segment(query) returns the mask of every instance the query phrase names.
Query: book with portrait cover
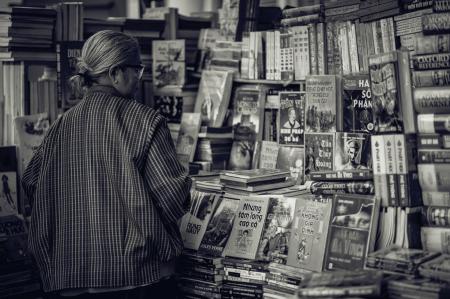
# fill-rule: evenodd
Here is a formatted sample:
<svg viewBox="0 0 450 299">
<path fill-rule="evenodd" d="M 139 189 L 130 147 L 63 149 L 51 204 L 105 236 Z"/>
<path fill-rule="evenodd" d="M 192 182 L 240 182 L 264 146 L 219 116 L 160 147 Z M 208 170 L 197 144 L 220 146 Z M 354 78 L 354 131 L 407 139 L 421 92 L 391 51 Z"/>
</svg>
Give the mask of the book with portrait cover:
<svg viewBox="0 0 450 299">
<path fill-rule="evenodd" d="M 221 198 L 220 194 L 210 193 L 193 190 L 191 193 L 191 199 L 189 212 L 184 216 L 181 223 L 180 230 L 185 248 L 194 250 L 198 250 L 199 247 L 204 235 L 209 221 L 218 203 L 220 202 Z"/>
<path fill-rule="evenodd" d="M 17 150 L 15 146 L 2 146 L 0 149 L 0 211 L 0 217 L 11 215 L 14 215 L 18 213 L 18 194 L 17 190 L 18 184 L 17 176 L 18 168 Z"/>
<path fill-rule="evenodd" d="M 153 61 L 152 65 L 153 69 L 152 73 L 153 75 L 153 84 L 156 88 L 171 87 L 175 86 L 180 87 L 184 85 L 185 81 L 185 70 L 186 66 L 185 57 L 185 40 L 154 40 L 152 43 L 152 57 Z"/>
<path fill-rule="evenodd" d="M 374 132 L 379 133 L 391 133 L 402 132 L 403 128 L 403 120 L 401 110 L 401 102 L 399 80 L 398 59 L 397 52 L 389 52 L 369 57 L 369 71 L 371 86 L 373 110 Z"/>
<path fill-rule="evenodd" d="M 325 270 L 350 270 L 363 269 L 367 254 L 373 251 L 378 220 L 379 210 L 379 201 L 374 196 L 347 194 L 336 194 L 334 199 L 333 204 L 326 248 L 324 266 Z"/>
<path fill-rule="evenodd" d="M 222 127 L 229 104 L 231 93 L 232 77 L 232 73 L 227 71 L 213 70 L 206 70 L 202 72 L 199 89 L 195 102 L 195 106 L 194 111 L 201 114 L 202 124 L 209 127 Z"/>
<path fill-rule="evenodd" d="M 177 156 L 179 160 L 183 165 L 186 169 L 189 169 L 189 162 L 192 162 L 194 157 L 197 144 L 198 136 L 201 125 L 201 119 L 199 113 L 183 113 L 181 121 L 180 129 L 176 145 L 176 150 Z"/>
<path fill-rule="evenodd" d="M 9 215 L 0 217 L 0 266 L 6 266 L 12 263 L 29 259 L 30 257 L 28 250 L 28 241 L 27 243 L 28 230 L 25 222 L 22 217 L 15 215 Z"/>
<path fill-rule="evenodd" d="M 279 131 L 277 135 L 279 144 L 284 145 L 304 145 L 305 112 L 306 92 L 279 92 L 280 104 L 278 122 L 279 120 L 278 129 Z"/>
<path fill-rule="evenodd" d="M 280 146 L 280 147 L 276 161 L 276 167 L 279 169 L 289 171 L 291 179 L 295 181 L 299 185 L 304 183 L 305 179 L 305 169 L 304 164 L 305 152 L 304 147 L 300 147 Z"/>
<path fill-rule="evenodd" d="M 231 232 L 233 224 L 239 205 L 239 200 L 228 198 L 223 198 L 211 218 L 206 229 L 206 231 L 200 244 L 198 252 L 205 255 L 212 256 L 221 256 L 225 247 Z"/>
<path fill-rule="evenodd" d="M 337 132 L 335 140 L 336 148 L 335 146 L 334 170 L 339 171 L 369 170 L 372 169 L 372 163 L 371 150 L 370 135 L 363 133 L 351 133 Z"/>
<path fill-rule="evenodd" d="M 343 132 L 372 132 L 374 128 L 372 106 L 372 97 L 370 88 L 369 75 L 353 75 L 351 76 L 345 76 L 342 81 L 343 85 L 342 89 L 343 93 Z"/>
<path fill-rule="evenodd" d="M 328 229 L 332 206 L 332 201 L 325 202 L 315 201 L 315 195 L 307 195 L 305 194 L 296 199 L 295 213 L 291 236 L 289 244 L 290 251 L 288 255 L 287 264 L 291 266 L 308 270 L 319 272 L 323 270 L 323 265 L 327 239 Z"/>
<path fill-rule="evenodd" d="M 289 243 L 295 210 L 296 198 L 292 198 L 280 196 L 272 196 L 271 195 L 266 219 L 264 224 L 264 228 L 262 234 L 258 247 L 256 259 L 263 261 L 268 261 L 282 264 L 286 264 L 289 250 Z"/>
<path fill-rule="evenodd" d="M 324 132 L 336 132 L 337 129 L 340 129 L 342 107 L 341 106 L 340 95 L 338 92 L 339 86 L 337 78 L 335 75 L 317 75 L 313 76 L 307 76 L 306 81 L 306 95 L 305 118 L 305 133 Z"/>
<path fill-rule="evenodd" d="M 231 233 L 223 253 L 223 255 L 228 256 L 247 259 L 255 259 L 263 228 L 267 214 L 267 211 L 270 198 L 262 196 L 243 196 L 240 200 L 238 210 L 237 210 Z"/>
<path fill-rule="evenodd" d="M 77 104 L 83 97 L 83 95 L 70 85 L 69 80 L 72 76 L 76 75 L 79 71 L 78 64 L 78 59 L 81 55 L 82 47 L 84 43 L 83 41 L 61 41 L 56 44 L 57 68 L 57 90 L 58 98 L 61 102 L 61 107 L 64 111 Z"/>
<path fill-rule="evenodd" d="M 335 133 L 306 133 L 305 136 L 305 175 L 309 176 L 310 174 L 331 171 L 335 170 L 334 169 L 335 137 Z"/>
<path fill-rule="evenodd" d="M 262 86 L 256 85 L 245 85 L 238 88 L 235 92 L 233 104 L 233 121 L 234 141 L 232 146 L 228 168 L 234 170 L 239 170 L 250 169 L 253 164 L 252 163 L 253 153 L 255 149 L 255 142 L 262 140 L 263 122 L 265 102 L 265 90 Z"/>
</svg>

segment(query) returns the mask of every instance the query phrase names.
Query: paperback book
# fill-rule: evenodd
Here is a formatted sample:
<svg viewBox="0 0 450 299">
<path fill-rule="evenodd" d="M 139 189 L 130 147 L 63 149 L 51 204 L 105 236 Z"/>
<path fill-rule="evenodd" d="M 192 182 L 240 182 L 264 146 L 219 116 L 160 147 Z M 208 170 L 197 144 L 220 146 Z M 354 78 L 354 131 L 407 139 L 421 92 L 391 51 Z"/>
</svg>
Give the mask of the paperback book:
<svg viewBox="0 0 450 299">
<path fill-rule="evenodd" d="M 18 194 L 17 189 L 18 185 L 17 162 L 16 146 L 6 146 L 4 147 L 0 147 L 0 177 L 1 181 L 0 196 L 0 217 L 12 215 L 16 215 L 18 212 Z"/>
<path fill-rule="evenodd" d="M 279 92 L 280 101 L 279 116 L 278 118 L 279 122 L 278 126 L 279 130 L 278 137 L 279 135 L 279 144 L 284 145 L 304 145 L 305 112 L 306 92 Z"/>
<path fill-rule="evenodd" d="M 180 87 L 184 85 L 185 81 L 185 40 L 155 40 L 152 42 L 153 76 L 153 83 L 156 88 L 173 87 Z"/>
<path fill-rule="evenodd" d="M 261 143 L 260 155 L 259 157 L 258 168 L 272 169 L 276 169 L 277 163 L 277 159 L 280 147 L 279 146 L 277 142 L 263 140 Z"/>
<path fill-rule="evenodd" d="M 344 132 L 371 132 L 374 130 L 372 95 L 370 87 L 369 75 L 355 75 L 353 76 L 345 76 L 343 79 L 343 122 L 344 120 L 343 129 Z"/>
<path fill-rule="evenodd" d="M 304 164 L 305 152 L 303 147 L 296 147 L 282 146 L 279 148 L 278 155 L 276 161 L 276 168 L 290 172 L 290 178 L 295 181 L 297 185 L 303 184 L 305 180 L 305 169 Z"/>
<path fill-rule="evenodd" d="M 338 132 L 336 135 L 334 157 L 334 170 L 338 171 L 343 170 L 347 171 L 360 170 L 372 169 L 371 145 L 370 140 L 370 135 L 363 133 L 348 133 Z"/>
<path fill-rule="evenodd" d="M 176 152 L 179 160 L 186 169 L 189 169 L 189 162 L 193 161 L 197 144 L 198 136 L 201 124 L 201 119 L 199 113 L 183 113 L 181 121 L 180 129 L 176 145 Z"/>
<path fill-rule="evenodd" d="M 314 173 L 318 173 L 322 172 L 333 171 L 334 165 L 335 141 L 335 133 L 309 133 L 305 135 L 305 175 L 308 176 Z"/>
<path fill-rule="evenodd" d="M 64 111 L 77 104 L 84 96 L 75 88 L 70 84 L 69 79 L 73 76 L 79 73 L 78 58 L 81 57 L 81 53 L 83 42 L 81 41 L 64 41 L 56 43 L 57 61 L 57 75 L 58 81 L 57 83 L 58 97 L 61 101 L 61 107 Z"/>
</svg>

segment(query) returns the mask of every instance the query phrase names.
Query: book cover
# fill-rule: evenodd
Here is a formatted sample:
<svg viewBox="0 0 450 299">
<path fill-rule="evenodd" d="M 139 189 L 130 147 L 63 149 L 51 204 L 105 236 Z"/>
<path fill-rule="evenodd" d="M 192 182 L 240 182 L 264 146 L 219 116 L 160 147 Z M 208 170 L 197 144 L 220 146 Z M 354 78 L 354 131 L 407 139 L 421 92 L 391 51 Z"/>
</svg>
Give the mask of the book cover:
<svg viewBox="0 0 450 299">
<path fill-rule="evenodd" d="M 199 254 L 202 254 L 212 256 L 221 256 L 230 235 L 237 210 L 239 206 L 239 200 L 236 200 L 228 198 L 223 198 L 209 221 L 207 228 L 199 247 Z"/>
<path fill-rule="evenodd" d="M 217 205 L 221 201 L 221 196 L 218 194 L 202 192 L 195 190 L 191 194 L 191 199 L 189 212 L 183 217 L 187 216 L 187 221 L 182 221 L 182 225 L 180 229 L 182 236 L 184 247 L 193 250 L 198 250 L 199 247 L 204 235 L 209 221 Z"/>
<path fill-rule="evenodd" d="M 374 129 L 372 106 L 372 96 L 370 88 L 369 75 L 355 75 L 353 76 L 347 76 L 343 77 L 343 89 L 342 87 L 343 95 L 343 130 L 346 132 L 372 132 Z"/>
<path fill-rule="evenodd" d="M 0 147 L 0 178 L 1 182 L 0 187 L 0 217 L 11 215 L 14 215 L 18 213 L 18 197 L 17 186 L 18 188 L 17 174 L 18 168 L 17 170 L 18 161 L 15 146 L 6 146 L 4 147 Z"/>
<path fill-rule="evenodd" d="M 276 135 L 279 136 L 279 144 L 284 145 L 304 145 L 305 113 L 306 92 L 280 92 L 279 95 L 280 99 L 279 120 L 279 126 L 278 124 L 279 133 Z"/>
<path fill-rule="evenodd" d="M 338 132 L 335 139 L 336 147 L 335 145 L 334 170 L 341 170 L 349 171 L 367 169 L 372 169 L 372 161 L 371 152 L 370 135 L 363 133 L 350 133 Z"/>
<path fill-rule="evenodd" d="M 305 174 L 308 175 L 315 173 L 330 171 L 334 170 L 335 137 L 335 133 L 310 133 L 305 135 Z"/>
<path fill-rule="evenodd" d="M 297 185 L 298 184 L 303 184 L 305 180 L 305 166 L 304 168 L 305 151 L 303 147 L 296 147 L 280 146 L 278 154 L 276 161 L 276 167 L 279 169 L 289 171 L 291 179 L 295 181 Z"/>
<path fill-rule="evenodd" d="M 286 264 L 289 248 L 289 240 L 291 236 L 291 231 L 294 217 L 296 200 L 295 198 L 289 198 L 280 196 L 278 197 L 270 197 L 270 200 L 267 215 L 261 239 L 258 248 L 256 257 L 258 260 L 274 262 L 282 264 Z"/>
<path fill-rule="evenodd" d="M 196 98 L 196 92 L 191 92 L 183 91 L 181 89 L 177 90 L 159 90 L 153 95 L 154 101 L 154 107 L 160 114 L 166 118 L 168 122 L 177 123 L 181 123 L 182 112 L 192 112 L 194 109 L 194 105 Z"/>
<path fill-rule="evenodd" d="M 373 250 L 377 225 L 379 204 L 374 196 L 370 196 L 343 194 L 336 194 L 334 198 L 325 256 L 325 270 L 354 270 L 363 268 L 367 254 Z"/>
<path fill-rule="evenodd" d="M 185 60 L 185 40 L 154 40 L 152 43 L 152 53 L 153 65 L 152 63 L 153 71 L 153 83 L 156 88 L 161 88 L 171 86 L 183 86 L 185 82 L 185 69 L 186 65 Z"/>
<path fill-rule="evenodd" d="M 198 136 L 201 125 L 201 119 L 199 113 L 183 113 L 181 121 L 180 129 L 176 145 L 176 152 L 179 160 L 187 170 L 189 167 L 189 162 L 192 162 L 194 157 L 197 144 Z"/>
<path fill-rule="evenodd" d="M 255 259 L 263 228 L 267 213 L 268 206 L 270 198 L 266 197 L 248 196 L 250 197 L 242 197 L 239 202 L 239 206 L 236 215 L 231 233 L 223 254 L 227 256 L 249 259 Z"/>
<path fill-rule="evenodd" d="M 306 90 L 307 96 L 306 96 L 305 119 L 305 133 L 324 132 L 336 132 L 337 103 L 336 82 L 336 77 L 333 75 L 319 75 L 317 76 L 308 76 L 306 79 Z"/>
<path fill-rule="evenodd" d="M 314 201 L 314 195 L 304 195 L 296 199 L 295 213 L 292 231 L 289 246 L 290 248 L 287 261 L 287 265 L 318 272 L 322 271 L 329 225 L 332 205 L 332 201 L 326 202 Z"/>
<path fill-rule="evenodd" d="M 373 117 L 375 125 L 374 132 L 381 133 L 402 132 L 403 126 L 403 122 L 400 104 L 400 95 L 398 81 L 397 56 L 397 52 L 390 52 L 369 57 L 369 71 L 371 86 L 373 110 Z"/>
<path fill-rule="evenodd" d="M 78 58 L 81 57 L 81 53 L 83 42 L 81 41 L 61 41 L 56 44 L 57 54 L 57 75 L 58 83 L 57 81 L 58 97 L 61 102 L 61 109 L 66 110 L 75 105 L 84 97 L 77 89 L 70 85 L 69 80 L 72 76 L 76 75 L 79 71 L 78 64 Z"/>
<path fill-rule="evenodd" d="M 450 227 L 427 227 L 423 226 L 421 229 L 421 236 L 422 248 L 427 251 L 434 252 L 440 252 L 444 254 L 450 254 Z"/>
<path fill-rule="evenodd" d="M 263 140 L 261 146 L 259 165 L 259 168 L 276 169 L 276 164 L 279 150 L 279 146 L 277 142 L 271 141 L 267 141 Z"/>
<path fill-rule="evenodd" d="M 0 265 L 4 266 L 11 263 L 24 260 L 29 258 L 27 236 L 28 232 L 27 227 L 24 220 L 18 216 L 14 215 L 0 217 Z"/>
<path fill-rule="evenodd" d="M 204 70 L 202 73 L 199 89 L 195 102 L 194 112 L 201 113 L 202 124 L 211 127 L 221 127 L 224 121 L 226 112 L 230 102 L 232 79 L 232 73 L 226 71 L 210 70 Z"/>
</svg>

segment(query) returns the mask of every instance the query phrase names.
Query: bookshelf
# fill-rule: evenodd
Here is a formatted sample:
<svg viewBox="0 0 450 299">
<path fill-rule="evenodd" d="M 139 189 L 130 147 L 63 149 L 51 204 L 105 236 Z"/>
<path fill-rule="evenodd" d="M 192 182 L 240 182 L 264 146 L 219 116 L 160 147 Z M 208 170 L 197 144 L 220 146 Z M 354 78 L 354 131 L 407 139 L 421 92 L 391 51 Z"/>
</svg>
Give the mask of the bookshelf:
<svg viewBox="0 0 450 299">
<path fill-rule="evenodd" d="M 258 84 L 277 85 L 281 85 L 284 87 L 291 85 L 297 85 L 304 86 L 305 82 L 305 80 L 297 80 L 285 81 L 277 80 L 257 79 L 259 80 L 253 79 L 233 78 L 233 82 L 235 83 L 244 84 Z M 201 73 L 197 72 L 191 72 L 190 75 L 195 78 L 201 78 Z"/>
</svg>

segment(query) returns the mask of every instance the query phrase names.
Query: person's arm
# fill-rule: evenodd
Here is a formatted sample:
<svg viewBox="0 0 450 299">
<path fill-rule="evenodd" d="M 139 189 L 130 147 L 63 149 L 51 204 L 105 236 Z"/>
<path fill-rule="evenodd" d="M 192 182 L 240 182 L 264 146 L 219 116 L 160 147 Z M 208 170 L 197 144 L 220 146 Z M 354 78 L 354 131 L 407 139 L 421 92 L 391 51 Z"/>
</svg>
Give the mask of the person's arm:
<svg viewBox="0 0 450 299">
<path fill-rule="evenodd" d="M 33 157 L 27 166 L 22 179 L 22 186 L 24 190 L 25 194 L 29 200 L 30 204 L 33 205 L 34 199 L 34 195 L 40 172 L 42 161 L 42 150 L 43 146 L 41 144 L 34 153 Z"/>
<path fill-rule="evenodd" d="M 188 177 L 187 172 L 177 159 L 176 153 L 168 127 L 165 120 L 159 121 L 159 123 L 153 135 L 150 146 L 145 167 L 145 178 L 149 186 L 152 197 L 161 214 L 162 220 L 168 224 L 174 224 L 185 214 L 189 205 L 190 197 L 191 179 Z"/>
</svg>

